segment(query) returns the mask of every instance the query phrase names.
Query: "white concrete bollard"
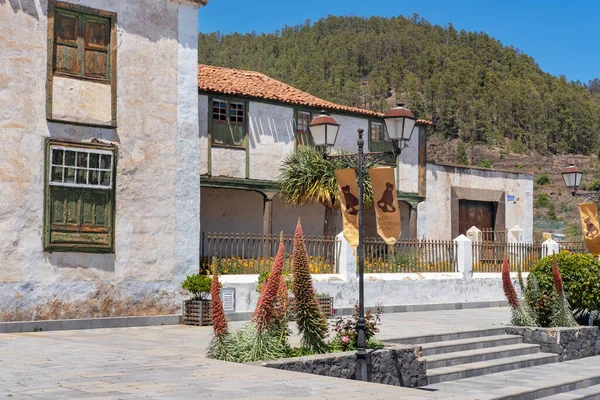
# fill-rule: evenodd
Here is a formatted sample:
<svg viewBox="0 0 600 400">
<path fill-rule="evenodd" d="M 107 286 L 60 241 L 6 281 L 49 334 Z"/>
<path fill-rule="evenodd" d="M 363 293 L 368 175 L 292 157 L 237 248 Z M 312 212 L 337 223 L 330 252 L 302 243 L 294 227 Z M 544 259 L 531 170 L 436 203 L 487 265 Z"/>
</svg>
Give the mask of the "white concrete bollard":
<svg viewBox="0 0 600 400">
<path fill-rule="evenodd" d="M 559 251 L 559 244 L 551 238 L 550 238 L 543 242 L 542 245 L 542 257 L 545 257 L 553 254 L 557 254 Z"/>
<path fill-rule="evenodd" d="M 336 236 L 336 239 L 340 241 L 340 245 L 338 250 L 336 253 L 336 257 L 338 272 L 342 277 L 343 281 L 348 281 L 352 277 L 356 277 L 357 265 L 356 252 L 350 245 L 348 241 L 344 238 L 343 231 Z"/>
<path fill-rule="evenodd" d="M 453 240 L 457 245 L 457 252 L 456 256 L 457 258 L 458 272 L 462 273 L 464 279 L 468 280 L 472 279 L 473 275 L 473 252 L 472 243 L 470 239 L 462 234 Z"/>
</svg>

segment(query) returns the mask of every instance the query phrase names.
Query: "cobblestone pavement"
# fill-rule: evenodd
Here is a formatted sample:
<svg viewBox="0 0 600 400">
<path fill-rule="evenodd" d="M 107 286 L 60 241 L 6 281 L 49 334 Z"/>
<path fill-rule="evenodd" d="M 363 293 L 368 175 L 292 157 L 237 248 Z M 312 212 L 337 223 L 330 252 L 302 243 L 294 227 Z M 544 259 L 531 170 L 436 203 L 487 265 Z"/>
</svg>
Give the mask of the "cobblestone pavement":
<svg viewBox="0 0 600 400">
<path fill-rule="evenodd" d="M 0 334 L 0 397 L 15 399 L 43 398 L 48 399 L 73 398 L 91 398 L 114 399 L 129 398 L 192 399 L 288 399 L 392 399 L 405 398 L 414 400 L 452 397 L 456 394 L 372 384 L 210 360 L 205 358 L 205 349 L 211 335 L 211 327 L 161 326 L 163 327 L 125 328 L 9 334 Z M 479 328 L 500 324 L 506 321 L 509 315 L 506 308 L 429 312 L 384 314 L 380 338 L 384 339 L 428 333 Z M 465 395 L 455 395 L 465 400 Z M 233 327 L 243 325 L 238 322 Z"/>
</svg>

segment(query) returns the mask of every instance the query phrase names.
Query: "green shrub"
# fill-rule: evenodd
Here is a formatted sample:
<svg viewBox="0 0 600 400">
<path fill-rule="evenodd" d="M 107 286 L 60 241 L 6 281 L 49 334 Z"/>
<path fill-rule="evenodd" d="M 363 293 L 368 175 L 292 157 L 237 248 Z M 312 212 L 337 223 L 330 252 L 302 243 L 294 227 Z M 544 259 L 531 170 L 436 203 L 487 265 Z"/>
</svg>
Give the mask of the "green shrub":
<svg viewBox="0 0 600 400">
<path fill-rule="evenodd" d="M 574 311 L 578 314 L 584 313 L 588 310 L 600 310 L 600 262 L 590 254 L 580 254 L 563 251 L 556 255 L 556 260 L 558 264 L 563 281 L 566 294 L 569 302 Z M 549 294 L 553 292 L 552 259 L 551 255 L 540 260 L 533 268 L 528 278 L 529 282 L 534 275 L 541 292 Z"/>
<path fill-rule="evenodd" d="M 597 179 L 593 181 L 586 186 L 586 190 L 591 191 L 600 191 L 600 179 Z"/>
<path fill-rule="evenodd" d="M 547 174 L 542 174 L 537 178 L 536 182 L 537 184 L 542 186 L 550 183 L 550 180 Z"/>
<path fill-rule="evenodd" d="M 488 159 L 482 159 L 478 164 L 479 167 L 489 168 L 493 168 L 493 166 L 490 160 Z"/>
<path fill-rule="evenodd" d="M 544 208 L 548 207 L 550 203 L 550 199 L 548 195 L 546 194 L 540 194 L 536 200 L 534 206 L 534 207 L 539 208 Z"/>
<path fill-rule="evenodd" d="M 457 147 L 456 160 L 456 164 L 463 165 L 469 165 L 466 146 L 464 142 L 465 141 L 459 140 L 458 146 Z"/>
<path fill-rule="evenodd" d="M 266 270 L 267 271 L 262 271 L 259 275 L 258 279 L 258 283 L 256 289 L 256 290 L 259 294 L 261 290 L 263 285 L 268 279 L 270 275 L 270 271 Z M 292 276 L 289 271 L 284 270 L 282 273 L 283 276 L 289 291 L 293 290 L 292 289 Z"/>
<path fill-rule="evenodd" d="M 199 274 L 194 274 L 192 275 L 188 275 L 181 285 L 183 289 L 188 291 L 191 293 L 194 300 L 200 300 L 208 298 L 211 289 L 212 279 L 211 275 Z"/>
</svg>

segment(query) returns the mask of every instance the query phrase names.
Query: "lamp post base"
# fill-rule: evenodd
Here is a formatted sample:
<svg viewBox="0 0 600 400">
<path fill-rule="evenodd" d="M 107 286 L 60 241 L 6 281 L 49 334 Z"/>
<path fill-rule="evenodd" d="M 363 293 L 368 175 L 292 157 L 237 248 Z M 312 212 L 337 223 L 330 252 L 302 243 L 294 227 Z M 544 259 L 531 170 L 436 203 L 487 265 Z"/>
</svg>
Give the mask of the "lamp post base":
<svg viewBox="0 0 600 400">
<path fill-rule="evenodd" d="M 369 371 L 368 364 L 369 366 L 368 358 L 371 356 L 363 349 L 359 349 L 356 354 L 356 363 L 355 380 L 368 382 L 370 381 L 369 376 Z"/>
</svg>

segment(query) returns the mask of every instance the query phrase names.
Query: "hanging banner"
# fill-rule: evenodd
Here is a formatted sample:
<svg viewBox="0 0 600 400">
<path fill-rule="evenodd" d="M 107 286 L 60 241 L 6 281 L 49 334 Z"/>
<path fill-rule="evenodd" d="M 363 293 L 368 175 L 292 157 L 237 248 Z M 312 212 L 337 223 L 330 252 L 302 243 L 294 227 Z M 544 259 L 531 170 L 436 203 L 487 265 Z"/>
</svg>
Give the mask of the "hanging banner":
<svg viewBox="0 0 600 400">
<path fill-rule="evenodd" d="M 583 234 L 588 251 L 597 258 L 600 253 L 600 237 L 598 217 L 597 210 L 598 212 L 597 203 L 593 202 L 588 203 L 579 204 L 580 213 L 582 222 Z"/>
<path fill-rule="evenodd" d="M 350 168 L 351 169 L 343 169 L 335 170 L 336 181 L 337 180 L 343 220 L 343 230 L 344 236 L 351 246 L 356 249 L 358 245 L 358 188 L 356 174 L 354 169 Z"/>
<path fill-rule="evenodd" d="M 398 204 L 396 187 L 394 183 L 395 181 L 394 168 L 390 167 L 383 167 L 381 168 L 370 168 L 369 173 L 372 185 L 375 207 L 377 227 L 377 231 L 380 236 L 387 244 L 391 246 L 395 244 L 401 234 L 401 219 Z"/>
</svg>

